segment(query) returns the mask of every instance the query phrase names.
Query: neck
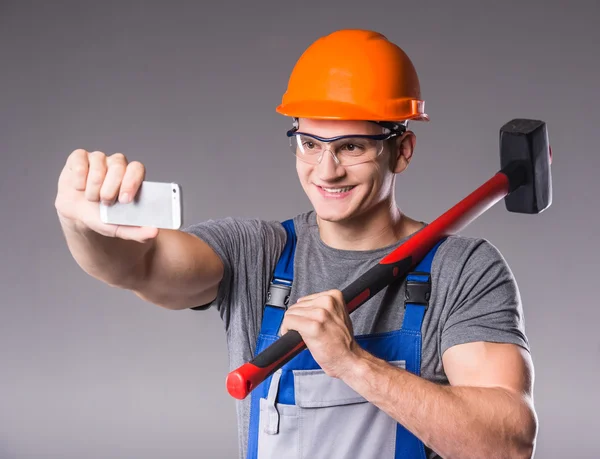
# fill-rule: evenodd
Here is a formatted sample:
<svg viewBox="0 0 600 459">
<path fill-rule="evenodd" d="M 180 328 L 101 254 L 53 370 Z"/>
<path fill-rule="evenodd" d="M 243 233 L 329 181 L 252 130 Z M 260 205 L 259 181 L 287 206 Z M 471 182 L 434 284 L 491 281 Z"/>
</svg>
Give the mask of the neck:
<svg viewBox="0 0 600 459">
<path fill-rule="evenodd" d="M 320 236 L 323 242 L 333 248 L 344 250 L 372 250 L 388 246 L 395 243 L 401 239 L 410 235 L 422 227 L 423 225 L 403 214 L 393 200 L 385 201 L 370 211 L 348 220 L 338 222 L 324 221 L 317 216 Z"/>
</svg>

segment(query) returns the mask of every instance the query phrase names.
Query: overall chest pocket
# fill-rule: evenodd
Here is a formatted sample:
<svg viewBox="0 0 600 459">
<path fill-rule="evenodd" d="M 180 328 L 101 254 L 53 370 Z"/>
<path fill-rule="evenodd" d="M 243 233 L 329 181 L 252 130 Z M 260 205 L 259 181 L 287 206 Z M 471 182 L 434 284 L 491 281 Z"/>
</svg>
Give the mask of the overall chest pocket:
<svg viewBox="0 0 600 459">
<path fill-rule="evenodd" d="M 276 376 L 272 379 L 268 399 L 260 399 L 260 416 L 258 446 L 258 459 L 276 458 L 295 459 L 393 459 L 395 454 L 396 430 L 397 424 L 395 420 L 365 399 L 341 380 L 327 376 L 322 369 L 315 370 L 293 370 L 295 405 L 282 404 L 274 402 L 280 375 Z M 405 368 L 405 361 L 395 361 L 389 363 L 400 368 Z"/>
</svg>

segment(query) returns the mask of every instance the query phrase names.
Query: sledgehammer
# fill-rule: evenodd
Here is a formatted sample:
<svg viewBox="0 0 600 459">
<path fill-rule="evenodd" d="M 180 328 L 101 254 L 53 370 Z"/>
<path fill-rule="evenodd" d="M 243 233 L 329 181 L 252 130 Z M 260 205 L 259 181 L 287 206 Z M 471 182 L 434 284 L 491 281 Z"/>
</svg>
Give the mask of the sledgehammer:
<svg viewBox="0 0 600 459">
<path fill-rule="evenodd" d="M 445 237 L 458 232 L 504 197 L 507 211 L 537 215 L 550 206 L 552 200 L 551 165 L 552 158 L 545 121 L 515 118 L 500 128 L 500 150 L 501 170 L 473 192 L 390 253 L 357 279 L 341 291 L 349 313 L 355 310 L 387 285 L 398 279 L 406 276 L 438 241 Z M 291 330 L 250 361 L 227 375 L 226 385 L 231 397 L 242 399 L 274 372 L 304 350 L 306 346 L 298 332 Z"/>
</svg>

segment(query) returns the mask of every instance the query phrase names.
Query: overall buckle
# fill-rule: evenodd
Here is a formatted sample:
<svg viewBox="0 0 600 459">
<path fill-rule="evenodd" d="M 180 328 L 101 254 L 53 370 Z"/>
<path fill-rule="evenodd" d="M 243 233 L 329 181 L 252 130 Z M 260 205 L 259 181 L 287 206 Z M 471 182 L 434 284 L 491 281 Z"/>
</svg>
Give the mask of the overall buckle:
<svg viewBox="0 0 600 459">
<path fill-rule="evenodd" d="M 287 309 L 289 302 L 291 290 L 291 285 L 282 284 L 271 281 L 267 295 L 266 305 Z"/>
<path fill-rule="evenodd" d="M 407 278 L 405 293 L 405 309 L 407 304 L 407 303 L 424 305 L 426 309 L 428 308 L 431 292 L 431 277 L 429 273 L 425 272 L 410 272 Z"/>
</svg>

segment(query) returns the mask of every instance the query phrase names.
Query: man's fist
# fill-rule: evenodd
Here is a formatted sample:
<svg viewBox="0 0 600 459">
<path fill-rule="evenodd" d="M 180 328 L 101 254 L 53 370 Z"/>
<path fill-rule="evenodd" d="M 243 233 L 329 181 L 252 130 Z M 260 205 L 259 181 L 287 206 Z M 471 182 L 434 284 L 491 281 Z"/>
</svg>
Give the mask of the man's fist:
<svg viewBox="0 0 600 459">
<path fill-rule="evenodd" d="M 84 231 L 89 229 L 105 236 L 135 240 L 141 242 L 156 237 L 159 229 L 153 228 L 127 227 L 123 226 L 104 224 L 100 219 L 99 203 L 111 204 L 115 202 L 128 203 L 135 197 L 145 177 L 145 168 L 142 163 L 136 161 L 128 162 L 125 156 L 119 152 L 108 156 L 99 151 L 89 152 L 80 148 L 72 152 L 69 156 L 58 180 L 58 190 L 55 202 L 55 206 L 62 225 L 70 228 Z"/>
</svg>

